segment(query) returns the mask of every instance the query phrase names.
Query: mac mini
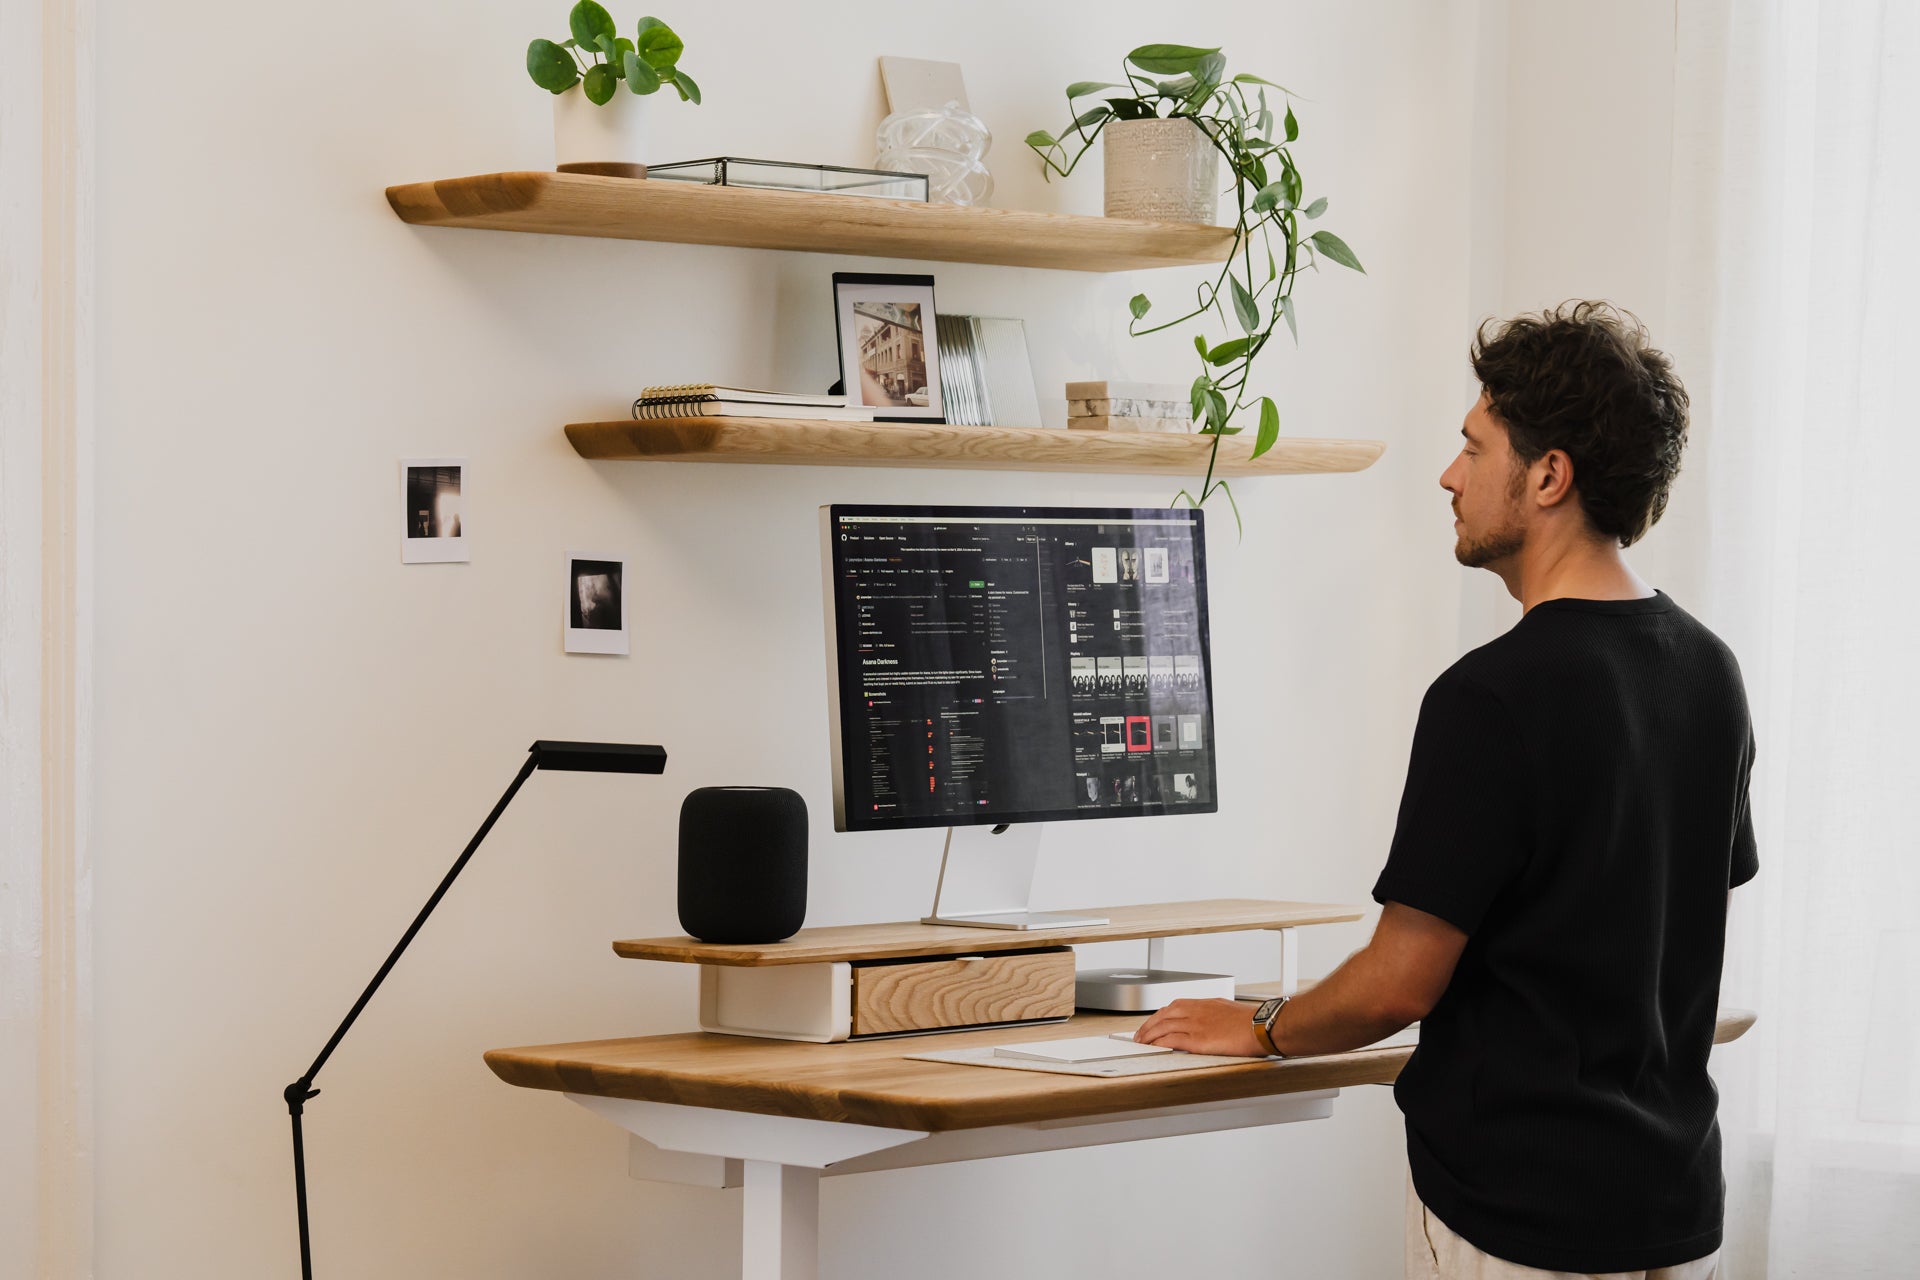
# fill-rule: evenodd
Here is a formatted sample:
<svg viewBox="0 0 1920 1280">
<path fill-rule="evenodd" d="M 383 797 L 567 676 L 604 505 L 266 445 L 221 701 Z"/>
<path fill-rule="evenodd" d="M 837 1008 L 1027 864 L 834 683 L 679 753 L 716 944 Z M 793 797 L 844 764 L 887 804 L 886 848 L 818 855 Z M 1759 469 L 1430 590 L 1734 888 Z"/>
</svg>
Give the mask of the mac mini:
<svg viewBox="0 0 1920 1280">
<path fill-rule="evenodd" d="M 1076 973 L 1075 1002 L 1076 1008 L 1117 1013 L 1148 1013 L 1156 1011 L 1177 999 L 1235 998 L 1236 979 L 1230 975 L 1151 969 L 1101 969 Z"/>
</svg>

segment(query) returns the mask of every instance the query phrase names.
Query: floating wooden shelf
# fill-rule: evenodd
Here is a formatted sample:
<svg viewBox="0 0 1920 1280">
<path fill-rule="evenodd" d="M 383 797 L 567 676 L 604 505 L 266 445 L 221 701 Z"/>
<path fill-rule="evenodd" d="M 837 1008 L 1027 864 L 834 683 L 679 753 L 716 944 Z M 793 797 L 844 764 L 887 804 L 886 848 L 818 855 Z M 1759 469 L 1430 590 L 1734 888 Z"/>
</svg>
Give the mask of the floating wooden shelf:
<svg viewBox="0 0 1920 1280">
<path fill-rule="evenodd" d="M 415 224 L 1103 272 L 1222 262 L 1233 240 L 1232 228 L 780 191 L 537 171 L 497 173 L 388 187 L 387 200 L 401 219 Z"/>
<path fill-rule="evenodd" d="M 1212 436 L 1009 428 L 732 417 L 570 423 L 564 430 L 577 453 L 588 459 L 926 468 L 1194 476 L 1205 473 Z M 1222 438 L 1215 476 L 1247 476 L 1360 471 L 1371 465 L 1385 449 L 1379 441 L 1283 438 L 1258 459 L 1251 459 L 1252 435 Z"/>
<path fill-rule="evenodd" d="M 1109 920 L 1102 925 L 1022 931 L 905 922 L 803 929 L 785 941 L 767 944 L 712 944 L 685 936 L 615 941 L 612 948 L 621 957 L 709 965 L 754 967 L 961 953 L 982 953 L 1108 941 L 1289 928 L 1362 919 L 1367 908 L 1350 905 L 1227 899 L 1073 909 Z"/>
</svg>

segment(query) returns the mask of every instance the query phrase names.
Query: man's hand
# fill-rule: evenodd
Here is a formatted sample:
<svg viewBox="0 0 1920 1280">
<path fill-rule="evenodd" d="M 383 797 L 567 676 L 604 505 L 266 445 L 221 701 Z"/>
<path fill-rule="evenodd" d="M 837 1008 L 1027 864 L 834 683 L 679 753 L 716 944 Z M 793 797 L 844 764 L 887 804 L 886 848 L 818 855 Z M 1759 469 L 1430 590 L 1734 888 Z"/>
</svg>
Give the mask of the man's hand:
<svg viewBox="0 0 1920 1280">
<path fill-rule="evenodd" d="M 1265 1057 L 1268 1053 L 1257 1037 L 1252 1024 L 1253 1004 L 1227 999 L 1177 999 L 1147 1019 L 1134 1034 L 1134 1042 L 1142 1044 L 1157 1044 L 1187 1052 L 1228 1056 Z"/>
</svg>

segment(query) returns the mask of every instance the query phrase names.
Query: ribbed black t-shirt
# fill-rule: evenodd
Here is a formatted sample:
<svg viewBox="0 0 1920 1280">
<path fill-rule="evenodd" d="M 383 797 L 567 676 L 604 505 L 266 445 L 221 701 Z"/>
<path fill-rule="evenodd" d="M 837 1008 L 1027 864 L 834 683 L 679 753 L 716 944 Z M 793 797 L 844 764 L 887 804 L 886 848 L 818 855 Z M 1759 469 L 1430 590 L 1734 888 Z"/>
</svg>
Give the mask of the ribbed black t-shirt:
<svg viewBox="0 0 1920 1280">
<path fill-rule="evenodd" d="M 1394 1087 L 1406 1120 L 1412 1180 L 1421 1199 L 1447 1226 L 1486 1253 L 1527 1267 L 1589 1273 L 1680 1265 L 1720 1247 L 1724 1198 L 1716 1090 L 1707 1073 L 1723 958 L 1727 892 L 1758 871 L 1747 793 L 1754 746 L 1742 680 L 1729 648 L 1663 593 L 1637 601 L 1550 600 L 1534 606 L 1510 632 L 1462 657 L 1430 686 L 1421 708 L 1391 853 L 1372 895 L 1443 917 L 1470 935 L 1447 990 L 1422 1024 L 1419 1045 Z"/>
</svg>

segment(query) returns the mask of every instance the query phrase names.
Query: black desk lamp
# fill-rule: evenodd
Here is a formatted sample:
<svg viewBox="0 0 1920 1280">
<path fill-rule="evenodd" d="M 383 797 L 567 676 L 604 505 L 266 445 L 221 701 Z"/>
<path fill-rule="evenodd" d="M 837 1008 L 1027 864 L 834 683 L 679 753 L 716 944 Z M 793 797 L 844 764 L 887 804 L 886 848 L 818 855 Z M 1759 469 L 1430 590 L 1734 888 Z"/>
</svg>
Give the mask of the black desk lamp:
<svg viewBox="0 0 1920 1280">
<path fill-rule="evenodd" d="M 549 770 L 660 774 L 665 770 L 666 752 L 662 746 L 547 741 L 533 743 L 527 760 L 510 785 L 305 1074 L 282 1092 L 290 1111 L 303 1278 L 312 1280 L 302 1132 L 303 1105 L 320 1092 L 312 1087 L 317 1074 L 517 792 L 536 768 Z"/>
</svg>

